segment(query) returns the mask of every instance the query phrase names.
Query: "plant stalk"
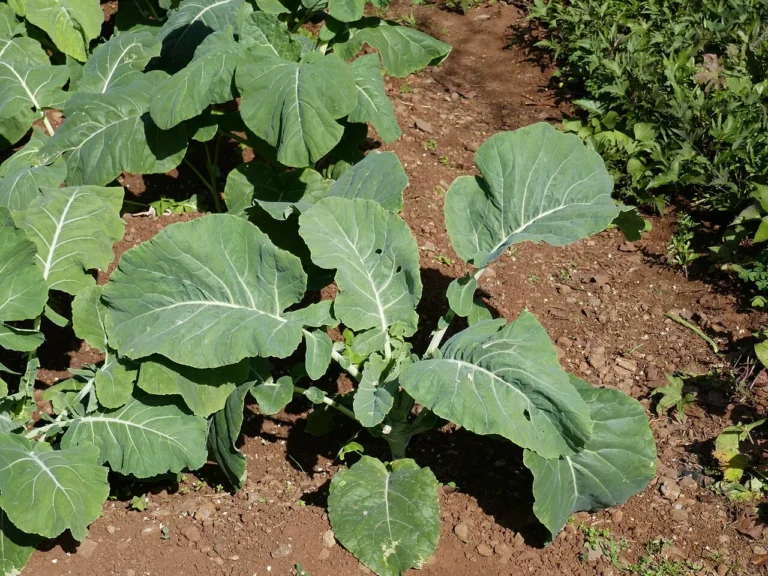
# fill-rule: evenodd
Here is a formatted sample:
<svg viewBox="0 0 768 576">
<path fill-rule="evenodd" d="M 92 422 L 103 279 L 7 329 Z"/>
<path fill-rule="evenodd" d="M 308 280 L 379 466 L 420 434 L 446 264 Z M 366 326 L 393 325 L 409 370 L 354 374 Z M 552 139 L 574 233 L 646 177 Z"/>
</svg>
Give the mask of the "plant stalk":
<svg viewBox="0 0 768 576">
<path fill-rule="evenodd" d="M 213 199 L 215 211 L 217 212 L 221 212 L 221 207 L 220 200 L 215 190 L 210 183 L 197 169 L 187 158 L 184 158 L 184 162 L 195 174 L 209 191 Z"/>
<path fill-rule="evenodd" d="M 360 372 L 356 366 L 350 364 L 347 368 L 344 365 L 344 360 L 343 356 L 333 349 L 331 353 L 331 358 L 335 361 L 357 381 L 359 382 L 361 380 L 361 376 Z"/>
<path fill-rule="evenodd" d="M 54 130 L 44 111 L 42 113 L 42 118 L 44 125 L 50 136 L 54 136 Z"/>
<path fill-rule="evenodd" d="M 353 412 L 347 408 L 341 405 L 326 395 L 324 395 L 323 399 L 323 403 L 324 403 L 340 412 L 346 416 L 359 423 Z M 294 395 L 303 395 L 308 390 L 298 386 L 294 386 Z"/>
</svg>

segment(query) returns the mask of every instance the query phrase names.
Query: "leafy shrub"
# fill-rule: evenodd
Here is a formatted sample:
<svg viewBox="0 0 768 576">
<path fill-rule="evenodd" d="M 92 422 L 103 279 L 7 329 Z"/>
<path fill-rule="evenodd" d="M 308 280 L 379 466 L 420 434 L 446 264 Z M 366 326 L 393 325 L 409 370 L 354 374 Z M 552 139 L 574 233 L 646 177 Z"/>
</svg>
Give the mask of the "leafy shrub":
<svg viewBox="0 0 768 576">
<path fill-rule="evenodd" d="M 0 401 L 0 562 L 5 572 L 21 570 L 41 538 L 52 538 L 68 530 L 81 541 L 109 495 L 108 471 L 138 479 L 200 468 L 211 457 L 234 489 L 242 488 L 247 474 L 245 456 L 236 448 L 247 394 L 254 396 L 263 414 L 275 414 L 296 396 L 313 405 L 306 430 L 317 435 L 330 428 L 334 412 L 351 419 L 391 446 L 392 463 L 365 456 L 333 479 L 328 503 L 331 522 L 339 541 L 379 575 L 399 574 L 429 560 L 439 536 L 437 481 L 431 471 L 404 457 L 411 437 L 451 421 L 477 433 L 504 437 L 525 449 L 525 463 L 534 474 L 535 513 L 553 537 L 573 511 L 621 504 L 654 476 L 655 448 L 643 407 L 618 391 L 595 388 L 562 370 L 548 335 L 528 311 L 511 324 L 492 315 L 473 298 L 482 271 L 512 244 L 530 240 L 566 245 L 617 223 L 631 227 L 636 219 L 610 197 L 613 183 L 601 159 L 574 137 L 543 124 L 495 136 L 478 150 L 476 160 L 482 176 L 458 178 L 446 196 L 446 224 L 456 253 L 477 271 L 452 283 L 447 295 L 451 309 L 438 326 L 426 353 L 417 356 L 408 340 L 420 327 L 416 309 L 422 293 L 417 244 L 400 215 L 408 177 L 392 152 L 362 156 L 358 145 L 371 123 L 385 140 L 400 134 L 384 89 L 381 62 L 391 74 L 404 75 L 444 59 L 451 47 L 416 31 L 363 15 L 362 1 L 307 5 L 288 1 L 184 0 L 163 18 L 159 5 L 141 14 L 130 4 L 116 16 L 117 33 L 90 54 L 89 14 L 57 3 L 77 25 L 78 43 L 67 30 L 50 29 L 46 41 L 68 55 L 67 66 L 10 59 L 2 66 L 14 72 L 0 116 L 24 134 L 46 108 L 62 106 L 66 121 L 50 136 L 36 127 L 28 143 L 0 165 L 0 345 L 4 349 Z M 106 270 L 123 232 L 123 189 L 110 185 L 124 170 L 147 174 L 167 171 L 185 160 L 189 146 L 205 146 L 207 177 L 201 173 L 215 204 L 221 204 L 218 153 L 220 141 L 234 140 L 252 146 L 259 156 L 226 175 L 223 211 L 167 227 L 152 239 L 124 253 L 105 287 L 96 285 L 93 270 Z M 76 335 L 105 356 L 42 392 L 55 414 L 32 418 L 42 318 L 66 326 L 60 304 L 62 293 L 73 296 L 71 324 Z M 354 395 L 341 396 L 329 388 L 328 368 L 334 361 L 358 381 Z M 32 29 L 5 9 L 6 43 L 33 46 Z M 469 327 L 441 343 L 456 315 L 468 317 Z M 334 301 L 318 301 L 317 291 L 334 280 L 339 292 Z M 273 370 L 269 359 L 292 358 L 290 375 Z M 304 23 L 326 18 L 318 34 L 298 33 Z M 345 342 L 333 342 L 327 328 L 340 326 Z M 366 43 L 380 51 L 352 60 Z M 13 0 L 15 13 L 23 16 L 25 3 Z"/>
<path fill-rule="evenodd" d="M 565 122 L 566 129 L 577 133 L 604 157 L 622 193 L 641 202 L 661 204 L 669 194 L 681 194 L 704 207 L 728 211 L 740 210 L 759 184 L 768 182 L 768 82 L 764 73 L 768 64 L 768 6 L 761 0 L 574 0 L 537 0 L 530 16 L 547 27 L 547 39 L 538 44 L 551 51 L 562 65 L 562 78 L 586 96 L 574 102 L 588 112 L 585 120 Z"/>
</svg>

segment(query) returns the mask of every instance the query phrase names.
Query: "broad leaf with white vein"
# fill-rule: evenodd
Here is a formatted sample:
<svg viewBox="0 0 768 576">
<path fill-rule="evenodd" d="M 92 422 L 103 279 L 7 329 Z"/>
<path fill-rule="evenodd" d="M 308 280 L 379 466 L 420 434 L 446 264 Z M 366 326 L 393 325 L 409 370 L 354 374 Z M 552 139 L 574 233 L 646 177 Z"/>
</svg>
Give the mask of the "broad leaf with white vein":
<svg viewBox="0 0 768 576">
<path fill-rule="evenodd" d="M 373 200 L 382 205 L 385 209 L 398 213 L 403 209 L 403 193 L 408 184 L 408 178 L 397 156 L 391 152 L 384 152 L 380 153 L 372 152 L 367 157 L 350 168 L 332 185 L 328 191 L 327 196 L 352 199 L 356 198 Z"/>
<path fill-rule="evenodd" d="M 72 421 L 62 439 L 62 447 L 73 449 L 78 446 L 96 448 L 99 463 L 108 463 L 115 472 L 134 475 L 139 478 L 146 478 L 169 472 L 176 473 L 186 468 L 194 470 L 205 464 L 207 455 L 206 448 L 207 423 L 205 419 L 190 414 L 171 400 L 144 395 L 136 395 L 118 410 L 101 409 Z"/>
<path fill-rule="evenodd" d="M 99 449 L 91 444 L 54 450 L 48 443 L 32 441 L 9 434 L 0 434 L 0 506 L 14 525 L 24 532 L 54 538 L 69 528 L 75 539 L 82 541 L 87 536 L 89 524 L 102 515 L 102 506 L 108 495 L 107 469 L 99 464 Z"/>
<path fill-rule="evenodd" d="M 148 30 L 124 33 L 114 36 L 110 40 L 96 48 L 84 66 L 81 79 L 76 83 L 76 90 L 81 92 L 104 93 L 112 89 L 126 86 L 142 76 L 142 72 L 150 60 L 160 54 L 160 44 Z"/>
<path fill-rule="evenodd" d="M 533 449 L 542 456 L 554 458 L 580 451 L 592 435 L 592 423 L 587 405 L 560 366 L 555 349 L 544 329 L 531 313 L 523 311 L 517 320 L 505 326 L 503 319 L 480 322 L 458 333 L 441 348 L 442 358 L 417 362 L 406 367 L 400 376 L 400 385 L 418 402 L 438 415 L 479 434 L 498 434 L 525 448 Z"/>
<path fill-rule="evenodd" d="M 39 113 L 45 109 L 60 107 L 66 100 L 67 94 L 61 90 L 69 77 L 69 72 L 65 66 L 54 66 L 47 64 L 28 64 L 2 58 L 0 62 L 0 119 L 6 119 L 13 118 L 31 109 Z"/>
<path fill-rule="evenodd" d="M 643 490 L 656 475 L 656 448 L 645 410 L 637 401 L 617 390 L 597 388 L 571 375 L 571 382 L 589 407 L 594 426 L 592 437 L 580 452 L 555 459 L 547 459 L 529 450 L 525 450 L 524 463 L 533 472 L 534 513 L 554 538 L 573 512 L 599 509 L 622 504 L 631 496 Z"/>
<path fill-rule="evenodd" d="M 377 328 L 386 333 L 391 330 L 398 335 L 411 335 L 417 330 L 418 318 L 415 308 L 421 296 L 421 286 L 418 247 L 405 221 L 372 200 L 338 198 L 326 198 L 300 216 L 300 234 L 310 248 L 313 262 L 324 269 L 337 269 L 335 280 L 339 290 L 334 307 L 335 316 L 354 331 Z"/>
<path fill-rule="evenodd" d="M 437 479 L 428 468 L 420 468 L 412 459 L 402 459 L 386 464 L 368 456 L 364 456 L 348 470 L 341 470 L 333 477 L 328 500 L 329 516 L 336 538 L 364 564 L 380 576 L 399 576 L 410 568 L 421 568 L 435 551 L 440 533 L 440 522 Z"/>
<path fill-rule="evenodd" d="M 7 209 L 0 208 L 0 321 L 13 321 L 31 319 L 41 314 L 47 299 L 47 289 L 43 273 L 43 265 L 39 262 L 35 245 L 27 236 L 23 230 L 16 227 Z"/>
<path fill-rule="evenodd" d="M 445 222 L 453 247 L 460 258 L 482 268 L 503 254 L 510 245 L 524 241 L 543 242 L 556 246 L 563 246 L 603 230 L 619 215 L 619 207 L 611 197 L 613 181 L 598 153 L 587 148 L 578 136 L 560 132 L 548 124 L 540 123 L 510 132 L 501 133 L 491 137 L 477 151 L 474 159 L 483 177 L 464 176 L 457 178 L 449 189 L 445 202 Z"/>
<path fill-rule="evenodd" d="M 122 238 L 125 225 L 119 214 L 123 198 L 123 189 L 115 187 L 80 186 L 65 188 L 51 188 L 43 190 L 43 195 L 32 202 L 25 214 L 21 226 L 37 246 L 41 272 L 48 288 L 75 294 L 81 289 L 96 283 L 89 271 L 95 269 L 106 270 L 113 257 L 112 245 Z"/>
<path fill-rule="evenodd" d="M 0 509 L 0 572 L 6 576 L 16 576 L 20 575 L 22 570 L 39 544 L 42 540 L 41 536 L 26 534 L 21 531 L 12 524 L 4 512 Z"/>
<path fill-rule="evenodd" d="M 344 132 L 343 126 L 337 121 L 350 113 L 357 105 L 355 82 L 349 67 L 337 55 L 308 54 L 299 64 L 252 48 L 244 54 L 235 76 L 237 88 L 241 96 L 240 111 L 246 126 L 260 138 L 277 148 L 277 160 L 286 166 L 305 167 L 318 161 L 338 144 Z"/>
<path fill-rule="evenodd" d="M 394 108 L 386 93 L 380 60 L 374 53 L 360 57 L 349 65 L 354 77 L 357 93 L 357 107 L 348 115 L 348 122 L 370 122 L 385 142 L 393 142 L 401 136 L 401 130 L 395 117 Z"/>
<path fill-rule="evenodd" d="M 168 77 L 164 72 L 156 71 L 143 75 L 126 86 L 111 89 L 102 94 L 80 92 L 71 97 L 65 107 L 66 120 L 42 150 L 50 158 L 63 154 L 68 166 L 67 184 L 107 185 L 124 171 L 139 174 L 165 173 L 179 165 L 186 152 L 187 142 L 186 133 L 181 126 L 168 131 L 161 130 L 152 122 L 149 112 L 151 98 L 158 84 Z"/>
<path fill-rule="evenodd" d="M 100 34 L 104 16 L 99 0 L 25 0 L 26 16 L 29 22 L 40 28 L 50 36 L 57 48 L 66 54 L 79 61 L 86 61 L 90 42 Z"/>
<path fill-rule="evenodd" d="M 229 215 L 210 215 L 193 221 L 169 226 L 151 240 L 125 253 L 104 291 L 103 297 L 110 308 L 107 325 L 110 342 L 121 355 L 136 359 L 157 353 L 181 364 L 198 368 L 212 368 L 236 363 L 246 357 L 259 356 L 286 357 L 296 349 L 302 339 L 302 326 L 284 315 L 285 309 L 301 299 L 306 288 L 306 277 L 298 258 L 278 248 L 257 228 L 243 219 Z"/>
</svg>

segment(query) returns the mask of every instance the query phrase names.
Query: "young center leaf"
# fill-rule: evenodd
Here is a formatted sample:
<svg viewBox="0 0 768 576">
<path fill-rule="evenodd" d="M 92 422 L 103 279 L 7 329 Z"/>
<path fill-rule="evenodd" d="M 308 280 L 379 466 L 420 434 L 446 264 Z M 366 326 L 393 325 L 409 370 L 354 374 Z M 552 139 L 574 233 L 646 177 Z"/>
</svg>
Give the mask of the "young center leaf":
<svg viewBox="0 0 768 576">
<path fill-rule="evenodd" d="M 27 534 L 15 527 L 10 521 L 4 512 L 0 509 L 0 573 L 9 576 L 20 575 L 22 570 L 26 565 L 36 548 L 42 540 L 41 536 Z"/>
<path fill-rule="evenodd" d="M 365 43 L 379 50 L 384 67 L 388 74 L 401 78 L 421 70 L 427 66 L 441 64 L 451 52 L 451 46 L 415 29 L 376 18 L 366 18 L 354 24 L 350 30 L 348 39 L 333 45 L 333 51 L 343 58 L 350 59 L 357 55 Z"/>
<path fill-rule="evenodd" d="M 252 54 L 253 48 L 245 52 L 236 73 L 236 85 L 241 96 L 240 111 L 246 126 L 260 138 L 277 148 L 277 160 L 285 166 L 305 167 L 315 163 L 332 150 L 341 139 L 344 129 L 337 120 L 349 114 L 357 104 L 354 78 L 349 67 L 338 56 L 315 53 L 306 56 L 300 64 L 258 51 Z"/>
<path fill-rule="evenodd" d="M 478 267 L 483 267 L 497 258 L 511 245 L 523 241 L 545 242 L 557 246 L 565 245 L 605 229 L 619 213 L 619 207 L 611 197 L 613 181 L 598 153 L 587 148 L 578 136 L 560 132 L 545 122 L 498 134 L 485 141 L 475 156 L 475 161 L 483 177 L 462 176 L 456 179 L 448 191 L 445 203 L 445 222 L 452 244 L 458 255 Z"/>
<path fill-rule="evenodd" d="M 158 85 L 168 76 L 161 72 L 155 71 L 139 76 L 127 86 L 113 88 L 102 94 L 78 92 L 67 102 L 64 111 L 67 119 L 45 146 L 43 151 L 47 157 L 64 156 L 68 167 L 67 183 L 104 185 L 114 180 L 124 171 L 137 174 L 165 173 L 179 165 L 186 152 L 187 142 L 186 133 L 183 127 L 162 131 L 150 120 L 149 109 L 151 99 Z"/>
<path fill-rule="evenodd" d="M 329 516 L 336 538 L 365 565 L 379 576 L 399 576 L 411 568 L 421 568 L 433 554 L 437 546 L 440 530 L 439 504 L 436 478 L 428 468 L 421 468 L 411 459 L 397 460 L 387 465 L 372 457 L 364 456 L 348 470 L 340 470 L 333 478 L 328 500 Z"/>
<path fill-rule="evenodd" d="M 634 399 L 616 390 L 594 387 L 570 374 L 570 381 L 589 407 L 594 426 L 592 436 L 580 452 L 551 459 L 545 458 L 530 450 L 524 452 L 524 463 L 533 472 L 534 513 L 554 538 L 573 512 L 598 509 L 622 504 L 632 495 L 643 490 L 656 475 L 656 447 L 644 408 Z"/>
<path fill-rule="evenodd" d="M 274 415 L 285 407 L 292 400 L 294 389 L 293 379 L 288 376 L 284 376 L 275 381 L 270 378 L 268 378 L 258 383 L 251 389 L 251 393 L 258 403 L 261 413 L 265 415 Z"/>
<path fill-rule="evenodd" d="M 184 121 L 200 115 L 209 105 L 227 102 L 234 99 L 233 88 L 233 76 L 242 48 L 233 38 L 231 29 L 213 33 L 206 38 L 195 51 L 192 62 L 163 83 L 154 93 L 150 107 L 150 113 L 153 121 L 163 130 L 168 130 Z"/>
<path fill-rule="evenodd" d="M 122 238 L 125 225 L 119 214 L 123 198 L 123 189 L 118 187 L 106 188 L 94 186 L 43 189 L 43 194 L 30 205 L 21 224 L 37 247 L 41 271 L 48 288 L 75 294 L 81 289 L 95 284 L 94 277 L 87 272 L 93 269 L 106 270 L 113 257 L 112 245 Z"/>
<path fill-rule="evenodd" d="M 371 428 L 381 423 L 393 407 L 395 396 L 399 387 L 398 379 L 383 380 L 382 376 L 388 364 L 379 354 L 373 354 L 365 364 L 363 375 L 353 400 L 353 409 L 358 420 L 365 428 Z"/>
<path fill-rule="evenodd" d="M 324 269 L 337 269 L 335 277 L 339 292 L 334 305 L 335 316 L 350 329 L 357 331 L 375 328 L 386 334 L 391 330 L 398 334 L 412 335 L 417 330 L 418 318 L 415 309 L 422 292 L 418 248 L 406 222 L 374 201 L 361 199 L 325 198 L 300 217 L 300 234 L 310 248 L 313 262 Z"/>
<path fill-rule="evenodd" d="M 258 205 L 274 219 L 285 220 L 294 213 L 301 213 L 312 206 L 327 194 L 330 184 L 320 173 L 310 168 L 302 170 L 279 171 L 262 162 L 257 160 L 240 165 L 229 173 L 225 187 L 225 200 L 229 213 L 247 217 L 249 208 Z"/>
<path fill-rule="evenodd" d="M 176 473 L 186 468 L 195 470 L 205 464 L 207 455 L 206 449 L 207 423 L 205 419 L 190 414 L 168 399 L 137 394 L 118 410 L 98 409 L 94 412 L 73 420 L 62 439 L 63 449 L 81 446 L 90 448 L 97 447 L 99 463 L 108 463 L 113 470 L 122 474 L 131 474 L 139 478 L 146 478 L 169 472 Z"/>
<path fill-rule="evenodd" d="M 82 62 L 87 59 L 90 42 L 100 34 L 104 16 L 99 0 L 24 0 L 26 15 L 29 22 L 40 28 L 48 34 L 58 49 L 75 59 Z"/>
<path fill-rule="evenodd" d="M 0 321 L 15 321 L 35 318 L 42 313 L 47 299 L 47 288 L 40 263 L 37 257 L 37 251 L 34 243 L 30 241 L 24 231 L 16 227 L 8 211 L 0 207 L 0 311 Z"/>
<path fill-rule="evenodd" d="M 379 57 L 373 53 L 358 58 L 350 64 L 357 90 L 357 107 L 348 115 L 348 121 L 361 123 L 370 122 L 384 141 L 390 143 L 398 139 L 401 134 L 401 130 L 395 117 L 394 108 L 390 100 L 387 96 Z"/>
<path fill-rule="evenodd" d="M 42 195 L 42 188 L 57 188 L 66 180 L 66 164 L 60 158 L 47 165 L 40 151 L 48 139 L 40 129 L 35 128 L 31 139 L 26 145 L 0 165 L 0 207 L 5 207 L 9 209 L 16 219 L 23 219 L 23 213 L 35 199 Z"/>
<path fill-rule="evenodd" d="M 176 9 L 169 13 L 168 18 L 157 36 L 158 40 L 162 42 L 162 49 L 161 60 L 169 72 L 175 72 L 184 67 L 192 58 L 195 51 L 205 38 L 214 32 L 224 30 L 230 26 L 234 28 L 237 24 L 238 12 L 245 0 L 182 0 Z"/>
<path fill-rule="evenodd" d="M 107 477 L 108 469 L 98 464 L 98 448 L 90 445 L 54 450 L 48 443 L 32 441 L 14 435 L 0 434 L 0 505 L 14 526 L 27 533 L 53 538 L 69 529 L 75 539 L 81 541 L 88 535 L 88 525 L 102 515 L 102 506 L 110 492 Z"/>
<path fill-rule="evenodd" d="M 356 198 L 374 200 L 391 212 L 398 213 L 403 210 L 403 193 L 408 184 L 408 178 L 396 154 L 390 152 L 372 153 L 346 171 L 328 190 L 327 196 L 352 199 Z"/>
<path fill-rule="evenodd" d="M 503 319 L 477 323 L 454 336 L 441 348 L 442 358 L 417 362 L 406 367 L 400 375 L 400 385 L 418 402 L 438 415 L 479 434 L 498 434 L 523 447 L 553 458 L 579 451 L 590 437 L 592 429 L 589 408 L 560 366 L 555 349 L 543 327 L 531 313 L 523 311 L 517 320 L 505 326 Z"/>
<path fill-rule="evenodd" d="M 305 366 L 307 373 L 312 380 L 318 380 L 326 373 L 332 358 L 333 342 L 326 332 L 322 330 L 314 330 L 310 331 L 304 330 L 304 335 L 306 348 L 305 359 Z"/>
<path fill-rule="evenodd" d="M 142 76 L 142 72 L 150 60 L 160 54 L 160 44 L 152 33 L 146 30 L 122 33 L 112 37 L 105 43 L 97 47 L 84 66 L 82 72 L 82 77 L 76 82 L 76 91 L 104 94 L 110 90 L 127 86 Z"/>
<path fill-rule="evenodd" d="M 109 307 L 107 326 L 110 341 L 121 355 L 136 359 L 157 353 L 177 363 L 198 368 L 211 368 L 234 364 L 247 357 L 260 356 L 286 357 L 296 349 L 302 338 L 302 326 L 284 315 L 285 309 L 301 300 L 306 286 L 306 276 L 297 257 L 279 249 L 257 228 L 243 219 L 229 215 L 211 215 L 191 221 L 169 226 L 152 239 L 125 253 L 102 294 Z"/>
<path fill-rule="evenodd" d="M 198 369 L 174 363 L 160 356 L 154 356 L 142 362 L 138 386 L 150 394 L 163 395 L 180 395 L 189 409 L 197 416 L 207 417 L 223 409 L 229 395 L 235 391 L 236 387 L 248 378 L 248 361 L 244 360 L 233 365 L 207 369 Z"/>
<path fill-rule="evenodd" d="M 301 53 L 301 48 L 291 36 L 286 23 L 280 21 L 276 15 L 261 11 L 256 11 L 243 18 L 239 33 L 239 43 L 252 49 L 252 54 L 263 53 L 291 61 L 298 61 Z"/>
</svg>

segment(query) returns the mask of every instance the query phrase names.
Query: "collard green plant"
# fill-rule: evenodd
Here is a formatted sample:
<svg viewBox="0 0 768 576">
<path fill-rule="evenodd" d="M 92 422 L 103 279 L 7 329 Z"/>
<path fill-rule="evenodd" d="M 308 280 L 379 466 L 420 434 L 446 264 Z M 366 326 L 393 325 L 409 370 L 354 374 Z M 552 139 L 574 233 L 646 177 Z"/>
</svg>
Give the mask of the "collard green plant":
<svg viewBox="0 0 768 576">
<path fill-rule="evenodd" d="M 270 0 L 183 0 L 179 3 L 127 3 L 119 8 L 114 36 L 100 39 L 91 0 L 0 3 L 1 90 L 0 133 L 7 145 L 19 141 L 40 118 L 27 143 L 0 165 L 0 340 L 8 366 L 0 364 L 0 532 L 5 572 L 21 570 L 40 537 L 54 538 L 67 529 L 80 541 L 108 497 L 107 471 L 138 479 L 196 469 L 213 459 L 235 490 L 247 481 L 246 459 L 237 447 L 249 395 L 264 414 L 276 414 L 293 400 L 312 407 L 305 430 L 316 436 L 332 428 L 334 413 L 351 419 L 391 447 L 391 462 L 364 456 L 334 478 L 329 501 L 330 520 L 340 542 L 378 575 L 397 575 L 424 564 L 436 549 L 439 532 L 438 484 L 432 472 L 405 456 L 413 437 L 451 421 L 479 434 L 500 436 L 521 446 L 535 478 L 536 515 L 554 536 L 571 511 L 621 503 L 653 477 L 654 449 L 642 408 L 619 392 L 599 390 L 563 372 L 544 328 L 527 311 L 511 324 L 496 318 L 474 298 L 478 277 L 511 244 L 528 240 L 564 245 L 600 232 L 627 211 L 611 200 L 611 180 L 600 158 L 574 138 L 542 124 L 495 136 L 476 153 L 481 177 L 457 179 L 446 198 L 446 222 L 456 253 L 476 269 L 448 290 L 450 308 L 424 352 L 409 341 L 422 328 L 417 308 L 423 293 L 416 241 L 400 213 L 408 178 L 394 153 L 361 153 L 369 123 L 386 142 L 400 136 L 382 74 L 403 76 L 443 61 L 451 47 L 418 31 L 368 16 L 364 0 L 332 0 L 311 5 Z M 151 239 L 125 252 L 105 285 L 97 285 L 94 272 L 109 270 L 114 244 L 122 238 L 124 191 L 114 183 L 124 173 L 161 174 L 182 165 L 202 179 L 217 213 L 166 227 Z M 104 357 L 43 391 L 55 414 L 35 420 L 34 392 L 43 317 L 61 327 L 71 321 L 74 333 Z M 252 149 L 256 157 L 221 175 L 218 151 L 233 142 Z M 353 394 L 340 395 L 329 384 L 336 364 L 357 383 Z M 470 326 L 442 343 L 455 316 L 467 316 Z M 73 29 L 43 18 L 49 9 L 71 16 Z M 60 109 L 66 119 L 55 129 L 44 111 Z M 318 299 L 319 290 L 335 281 L 335 299 Z M 273 366 L 269 359 L 290 359 L 291 371 Z M 71 316 L 61 313 L 61 301 L 72 297 Z M 557 482 L 564 470 L 574 470 L 572 483 Z M 323 24 L 316 35 L 301 29 L 306 23 Z M 329 328 L 338 328 L 345 341 L 333 341 Z M 44 478 L 30 493 L 28 479 Z M 377 51 L 357 58 L 364 45 Z"/>
</svg>

